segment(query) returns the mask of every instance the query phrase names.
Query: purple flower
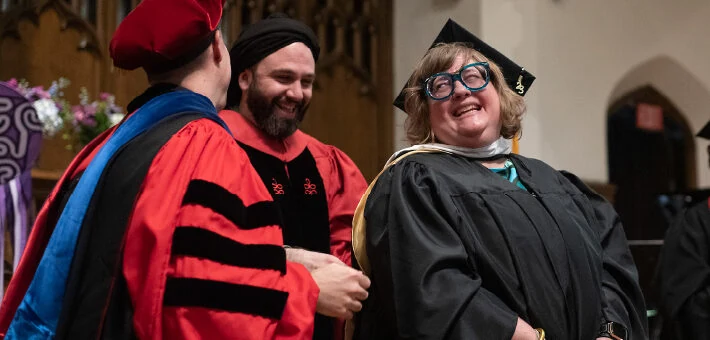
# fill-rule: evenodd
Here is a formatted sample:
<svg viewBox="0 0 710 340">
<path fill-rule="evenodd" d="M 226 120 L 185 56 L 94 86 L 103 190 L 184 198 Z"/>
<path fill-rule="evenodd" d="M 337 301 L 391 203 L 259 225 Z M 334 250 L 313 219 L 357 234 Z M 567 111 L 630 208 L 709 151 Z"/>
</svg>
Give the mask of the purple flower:
<svg viewBox="0 0 710 340">
<path fill-rule="evenodd" d="M 118 114 L 122 113 L 122 108 L 114 104 L 111 104 L 108 109 L 109 109 L 109 113 Z"/>
<path fill-rule="evenodd" d="M 33 88 L 28 88 L 24 90 L 24 96 L 30 100 L 33 101 L 37 98 L 35 98 L 35 94 L 36 90 Z"/>
<path fill-rule="evenodd" d="M 87 117 L 93 118 L 96 115 L 97 111 L 97 104 L 95 101 L 94 103 L 87 105 L 83 105 L 85 114 L 86 112 Z"/>
<path fill-rule="evenodd" d="M 82 123 L 83 125 L 91 127 L 96 127 L 97 123 L 97 122 L 94 116 L 88 116 L 90 117 L 86 117 L 86 118 Z"/>
<path fill-rule="evenodd" d="M 58 94 L 59 88 L 59 87 L 56 81 L 52 83 L 50 87 L 47 91 L 51 96 L 54 96 Z"/>
</svg>

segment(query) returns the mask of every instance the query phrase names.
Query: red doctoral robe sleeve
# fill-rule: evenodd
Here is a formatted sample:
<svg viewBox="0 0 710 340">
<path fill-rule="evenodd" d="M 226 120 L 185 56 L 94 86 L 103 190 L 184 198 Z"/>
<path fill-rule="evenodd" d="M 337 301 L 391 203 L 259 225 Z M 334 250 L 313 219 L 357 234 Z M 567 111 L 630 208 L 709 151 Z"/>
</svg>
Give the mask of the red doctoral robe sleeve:
<svg viewBox="0 0 710 340">
<path fill-rule="evenodd" d="M 214 130 L 214 122 L 200 120 L 189 124 L 168 141 L 154 159 L 136 202 L 126 237 L 124 257 L 124 273 L 134 308 L 134 326 L 139 337 L 147 339 L 301 339 L 310 337 L 319 289 L 303 266 L 285 261 L 284 253 L 269 263 L 262 254 L 272 254 L 273 249 L 282 249 L 281 231 L 279 225 L 259 223 L 268 211 L 263 208 L 272 201 L 244 152 L 224 130 Z"/>
</svg>

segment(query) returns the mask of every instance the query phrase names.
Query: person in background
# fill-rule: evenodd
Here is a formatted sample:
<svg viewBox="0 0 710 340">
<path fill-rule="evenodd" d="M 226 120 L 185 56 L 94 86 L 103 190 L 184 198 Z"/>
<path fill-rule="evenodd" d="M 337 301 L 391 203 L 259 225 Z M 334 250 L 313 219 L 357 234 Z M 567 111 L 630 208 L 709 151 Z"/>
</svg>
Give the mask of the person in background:
<svg viewBox="0 0 710 340">
<path fill-rule="evenodd" d="M 690 340 L 697 339 L 710 339 L 710 197 L 693 204 L 677 216 L 666 234 L 661 253 L 657 280 L 660 285 L 661 304 L 664 316 L 669 319 L 678 339 Z M 708 122 L 696 136 L 710 140 L 710 122 Z M 710 161 L 710 144 L 706 150 Z"/>
<path fill-rule="evenodd" d="M 647 338 L 646 312 L 637 274 L 620 221 L 612 206 L 572 174 L 555 170 L 541 161 L 511 153 L 511 139 L 520 133 L 525 104 L 523 97 L 534 79 L 531 74 L 454 22 L 450 19 L 414 71 L 396 104 L 407 113 L 407 136 L 414 146 L 396 153 L 370 187 L 369 195 L 364 197 L 355 216 L 353 245 L 357 261 L 372 280 L 369 297 L 355 320 L 354 339 L 465 339 L 530 340 L 547 338 L 556 340 L 623 339 L 642 340 Z"/>
<path fill-rule="evenodd" d="M 283 235 L 288 259 L 303 264 L 312 272 L 329 264 L 351 265 L 351 233 L 353 211 L 368 184 L 352 160 L 338 148 L 323 143 L 299 130 L 313 93 L 313 87 L 316 77 L 315 66 L 320 50 L 315 34 L 306 24 L 280 14 L 273 14 L 267 18 L 246 27 L 230 50 L 232 65 L 232 78 L 227 98 L 227 110 L 220 111 L 220 116 L 235 133 L 236 140 L 243 149 L 276 203 L 284 219 Z M 360 302 L 354 299 L 347 309 L 336 315 L 316 315 L 313 339 L 341 339 L 343 335 L 343 319 L 348 319 L 361 308 Z M 368 278 L 358 271 L 350 268 L 364 291 L 369 285 Z"/>
<path fill-rule="evenodd" d="M 7 339 L 299 339 L 311 337 L 315 310 L 336 315 L 352 303 L 352 294 L 367 294 L 353 279 L 352 270 L 339 264 L 324 266 L 309 273 L 304 266 L 287 260 L 284 250 L 278 209 L 246 156 L 217 112 L 224 107 L 232 70 L 228 50 L 217 27 L 222 15 L 223 0 L 143 0 L 119 25 L 109 45 L 114 66 L 129 70 L 143 68 L 152 86 L 128 105 L 129 116 L 118 126 L 99 136 L 77 155 L 49 197 L 37 219 L 19 267 L 0 308 L 0 335 Z"/>
</svg>

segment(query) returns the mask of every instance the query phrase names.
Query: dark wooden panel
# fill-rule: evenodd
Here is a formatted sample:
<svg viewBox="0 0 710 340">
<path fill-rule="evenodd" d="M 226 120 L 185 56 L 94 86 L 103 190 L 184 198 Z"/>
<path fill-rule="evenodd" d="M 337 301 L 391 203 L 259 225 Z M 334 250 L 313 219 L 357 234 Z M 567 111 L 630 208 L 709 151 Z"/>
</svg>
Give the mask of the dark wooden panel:
<svg viewBox="0 0 710 340">
<path fill-rule="evenodd" d="M 392 68 L 392 2 L 369 0 L 227 0 L 225 6 L 225 12 L 222 25 L 229 47 L 244 26 L 275 12 L 284 12 L 310 25 L 319 36 L 323 51 L 317 66 L 318 78 L 312 104 L 303 126 L 304 131 L 325 142 L 341 148 L 356 162 L 368 180 L 373 178 L 393 151 Z M 125 12 L 140 2 L 136 0 L 45 0 L 16 5 L 0 17 L 0 79 L 24 78 L 34 85 L 48 86 L 52 80 L 65 76 L 73 82 L 66 92 L 66 97 L 76 104 L 80 86 L 85 86 L 92 97 L 103 91 L 115 94 L 117 105 L 124 106 L 147 86 L 147 78 L 141 70 L 126 71 L 113 68 L 107 48 L 112 35 Z M 45 141 L 39 166 L 46 169 L 63 169 L 73 153 L 65 150 L 66 140 L 56 138 Z"/>
<path fill-rule="evenodd" d="M 46 88 L 55 80 L 61 77 L 67 77 L 73 84 L 64 90 L 65 96 L 72 104 L 78 104 L 80 88 L 84 86 L 93 97 L 100 91 L 100 76 L 103 60 L 107 55 L 101 51 L 103 45 L 92 26 L 76 14 L 62 2 L 49 2 L 41 7 L 18 7 L 4 16 L 0 22 L 0 79 L 5 80 L 12 78 L 24 78 L 32 85 L 40 85 Z M 67 141 L 59 134 L 53 138 L 44 140 L 37 166 L 49 169 L 63 169 L 75 152 L 66 149 Z"/>
</svg>

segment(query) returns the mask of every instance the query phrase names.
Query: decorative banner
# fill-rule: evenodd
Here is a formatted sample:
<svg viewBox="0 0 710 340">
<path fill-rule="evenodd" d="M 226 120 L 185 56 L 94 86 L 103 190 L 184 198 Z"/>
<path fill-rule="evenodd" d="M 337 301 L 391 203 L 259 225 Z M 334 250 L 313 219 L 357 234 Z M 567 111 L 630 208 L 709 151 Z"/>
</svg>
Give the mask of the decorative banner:
<svg viewBox="0 0 710 340">
<path fill-rule="evenodd" d="M 36 111 L 31 102 L 16 91 L 8 86 L 4 82 L 0 82 L 0 185 L 5 184 L 17 177 L 21 173 L 32 168 L 39 153 L 39 145 L 42 139 L 42 124 L 37 115 Z"/>
<path fill-rule="evenodd" d="M 31 170 L 39 154 L 42 137 L 42 124 L 38 117 L 35 109 L 30 101 L 5 83 L 0 81 L 0 297 L 2 293 L 4 273 L 10 269 L 15 270 L 17 266 L 26 242 L 31 222 L 28 213 L 32 198 L 31 181 Z M 5 268 L 6 261 L 4 248 L 6 244 L 12 245 L 13 260 L 7 262 L 10 268 Z M 5 237 L 9 237 L 10 242 L 5 242 Z"/>
<path fill-rule="evenodd" d="M 663 122 L 663 111 L 661 106 L 651 104 L 643 103 L 637 104 L 636 117 L 636 128 L 644 130 L 657 132 L 659 131 L 663 131 L 664 127 Z"/>
</svg>

